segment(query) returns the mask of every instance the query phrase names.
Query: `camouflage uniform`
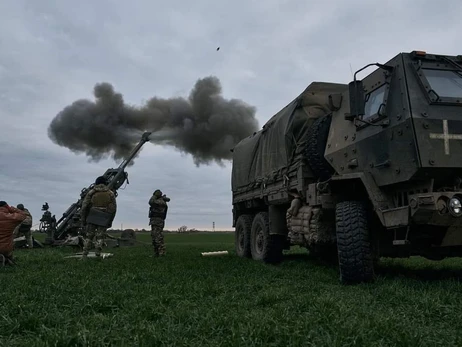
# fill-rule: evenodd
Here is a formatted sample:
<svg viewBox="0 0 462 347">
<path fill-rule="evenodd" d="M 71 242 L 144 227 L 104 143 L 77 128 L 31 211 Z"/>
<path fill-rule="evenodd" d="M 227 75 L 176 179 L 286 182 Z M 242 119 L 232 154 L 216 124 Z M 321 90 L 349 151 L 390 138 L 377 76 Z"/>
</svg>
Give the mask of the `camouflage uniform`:
<svg viewBox="0 0 462 347">
<path fill-rule="evenodd" d="M 155 256 L 162 256 L 166 253 L 165 249 L 163 233 L 163 229 L 165 225 L 165 220 L 167 213 L 168 208 L 167 203 L 171 200 L 163 194 L 160 190 L 156 190 L 152 196 L 149 201 L 150 208 L 149 210 L 149 214 L 151 229 L 151 234 L 153 247 Z"/>
<path fill-rule="evenodd" d="M 102 246 L 107 229 L 111 226 L 117 210 L 116 198 L 114 193 L 106 186 L 104 178 L 99 177 L 96 181 L 94 187 L 86 195 L 82 204 L 81 213 L 81 219 L 86 231 L 83 249 L 83 258 L 86 258 L 93 243 L 95 247 L 95 255 L 100 257 L 102 250 Z M 92 208 L 112 214 L 112 218 L 109 226 L 102 226 L 86 222 L 88 216 L 91 208 Z"/>
<path fill-rule="evenodd" d="M 29 211 L 28 209 L 24 208 L 24 204 L 19 204 L 18 203 L 17 208 L 22 211 L 26 214 L 26 219 L 14 229 L 14 238 L 15 238 L 19 237 L 22 233 L 25 237 L 28 245 L 28 248 L 33 248 L 33 244 L 31 228 L 33 223 L 32 216 Z"/>
<path fill-rule="evenodd" d="M 85 228 L 85 235 L 83 251 L 83 256 L 85 257 L 87 256 L 93 243 L 95 250 L 95 255 L 100 256 L 101 254 L 107 228 L 88 223 Z"/>
</svg>

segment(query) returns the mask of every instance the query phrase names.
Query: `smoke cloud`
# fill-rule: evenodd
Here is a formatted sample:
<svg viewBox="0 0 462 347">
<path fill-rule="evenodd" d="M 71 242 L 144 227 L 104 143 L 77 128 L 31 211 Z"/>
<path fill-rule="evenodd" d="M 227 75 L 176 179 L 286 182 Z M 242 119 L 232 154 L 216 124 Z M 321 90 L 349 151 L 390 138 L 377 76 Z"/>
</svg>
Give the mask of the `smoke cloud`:
<svg viewBox="0 0 462 347">
<path fill-rule="evenodd" d="M 182 97 L 165 99 L 154 97 L 141 107 L 125 105 L 122 94 L 115 92 L 112 84 L 106 83 L 96 84 L 94 88 L 95 101 L 82 99 L 76 101 L 59 112 L 49 125 L 48 135 L 54 143 L 68 148 L 75 153 L 85 153 L 93 162 L 110 157 L 117 161 L 126 158 L 138 142 L 145 131 L 152 131 L 151 143 L 171 146 L 184 153 L 191 154 L 196 165 L 215 163 L 223 165 L 223 161 L 231 159 L 230 149 L 241 140 L 258 130 L 258 122 L 255 116 L 256 108 L 236 99 L 227 100 L 222 95 L 222 88 L 218 78 L 212 76 L 198 80 L 187 99 Z"/>
</svg>

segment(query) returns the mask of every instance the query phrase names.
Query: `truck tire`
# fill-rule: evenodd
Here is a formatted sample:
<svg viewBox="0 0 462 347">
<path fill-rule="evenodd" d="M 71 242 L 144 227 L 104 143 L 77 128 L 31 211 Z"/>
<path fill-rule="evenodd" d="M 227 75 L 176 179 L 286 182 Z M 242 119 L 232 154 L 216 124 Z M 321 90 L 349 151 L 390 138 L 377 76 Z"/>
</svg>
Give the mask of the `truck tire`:
<svg viewBox="0 0 462 347">
<path fill-rule="evenodd" d="M 241 215 L 238 219 L 236 223 L 235 230 L 235 249 L 237 256 L 242 257 L 251 258 L 251 248 L 250 241 L 252 221 L 252 215 Z"/>
<path fill-rule="evenodd" d="M 369 238 L 369 233 L 367 213 L 364 203 L 356 201 L 345 201 L 336 204 L 336 223 L 337 245 L 340 274 L 340 282 L 345 284 L 350 283 L 368 282 L 373 280 L 374 276 L 374 271 L 372 250 Z"/>
<path fill-rule="evenodd" d="M 334 172 L 334 170 L 324 157 L 332 116 L 328 115 L 317 119 L 313 124 L 312 124 L 307 133 L 307 144 L 305 152 L 307 162 L 315 175 L 322 181 L 328 180 Z"/>
<path fill-rule="evenodd" d="M 253 259 L 256 260 L 274 264 L 281 262 L 283 257 L 284 240 L 282 235 L 270 235 L 269 220 L 269 216 L 267 212 L 260 212 L 254 218 L 251 229 L 251 254 Z"/>
</svg>

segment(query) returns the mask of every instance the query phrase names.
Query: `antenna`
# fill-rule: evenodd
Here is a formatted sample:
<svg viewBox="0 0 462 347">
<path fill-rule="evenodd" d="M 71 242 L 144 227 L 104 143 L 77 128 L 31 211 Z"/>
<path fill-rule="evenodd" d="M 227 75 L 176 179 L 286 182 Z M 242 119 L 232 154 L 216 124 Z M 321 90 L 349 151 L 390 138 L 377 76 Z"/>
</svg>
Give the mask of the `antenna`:
<svg viewBox="0 0 462 347">
<path fill-rule="evenodd" d="M 351 74 L 354 79 L 354 75 L 351 63 L 349 63 L 350 67 Z"/>
</svg>

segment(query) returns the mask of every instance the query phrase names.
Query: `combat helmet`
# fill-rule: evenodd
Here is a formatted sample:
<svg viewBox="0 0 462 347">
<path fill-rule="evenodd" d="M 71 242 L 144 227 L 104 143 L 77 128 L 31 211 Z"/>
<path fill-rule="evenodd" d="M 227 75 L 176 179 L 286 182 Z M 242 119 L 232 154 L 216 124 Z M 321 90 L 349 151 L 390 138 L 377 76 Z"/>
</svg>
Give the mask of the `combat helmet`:
<svg viewBox="0 0 462 347">
<path fill-rule="evenodd" d="M 105 177 L 103 176 L 99 176 L 95 181 L 95 185 L 97 185 L 101 184 L 106 185 L 107 183 L 107 181 Z"/>
</svg>

